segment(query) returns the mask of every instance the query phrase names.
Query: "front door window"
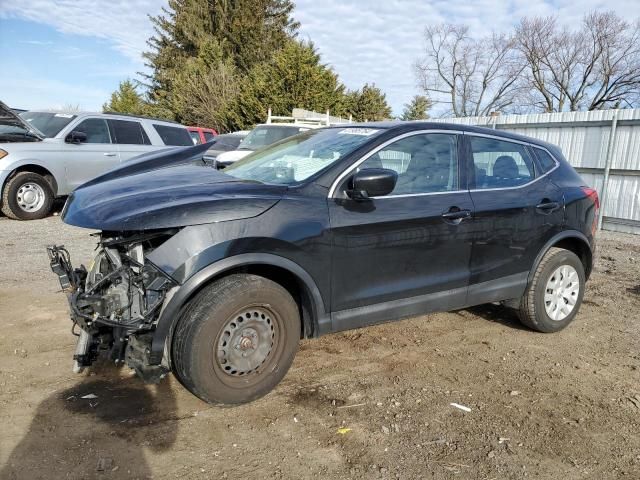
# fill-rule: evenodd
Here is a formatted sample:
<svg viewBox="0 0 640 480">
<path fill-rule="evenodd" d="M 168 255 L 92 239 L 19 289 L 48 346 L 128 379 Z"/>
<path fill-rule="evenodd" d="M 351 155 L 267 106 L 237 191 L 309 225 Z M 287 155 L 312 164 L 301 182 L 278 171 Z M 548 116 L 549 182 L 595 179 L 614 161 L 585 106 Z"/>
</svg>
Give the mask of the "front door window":
<svg viewBox="0 0 640 480">
<path fill-rule="evenodd" d="M 457 135 L 434 133 L 409 136 L 399 140 L 385 147 L 371 156 L 360 165 L 360 169 L 373 168 L 385 168 L 395 170 L 398 174 L 398 178 L 395 188 L 389 195 L 393 196 L 398 195 L 434 193 L 459 190 L 459 184 L 457 150 Z"/>
<path fill-rule="evenodd" d="M 97 144 L 110 144 L 111 140 L 107 124 L 104 119 L 92 118 L 83 121 L 75 127 L 74 126 L 73 131 L 84 133 L 88 139 L 82 143 Z"/>
</svg>

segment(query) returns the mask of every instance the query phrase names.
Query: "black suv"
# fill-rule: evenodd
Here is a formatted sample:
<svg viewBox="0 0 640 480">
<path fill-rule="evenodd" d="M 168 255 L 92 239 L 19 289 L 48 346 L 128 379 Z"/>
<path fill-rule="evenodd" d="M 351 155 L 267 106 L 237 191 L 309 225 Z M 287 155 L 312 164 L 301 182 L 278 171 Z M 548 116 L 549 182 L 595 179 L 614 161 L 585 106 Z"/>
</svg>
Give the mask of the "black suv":
<svg viewBox="0 0 640 480">
<path fill-rule="evenodd" d="M 245 403 L 266 394 L 283 378 L 293 360 L 300 339 L 430 312 L 457 309 L 495 301 L 518 310 L 523 324 L 542 332 L 555 332 L 567 326 L 577 314 L 592 266 L 598 203 L 597 193 L 586 185 L 556 147 L 534 139 L 482 128 L 421 122 L 393 122 L 343 126 L 306 131 L 254 153 L 220 172 L 200 160 L 208 144 L 166 152 L 152 153 L 81 186 L 69 198 L 62 214 L 65 223 L 100 230 L 98 252 L 89 268 L 73 268 L 64 247 L 49 246 L 50 262 L 69 298 L 72 319 L 80 334 L 74 358 L 76 371 L 90 365 L 101 352 L 134 368 L 146 381 L 155 381 L 171 370 L 188 390 L 211 404 Z"/>
</svg>

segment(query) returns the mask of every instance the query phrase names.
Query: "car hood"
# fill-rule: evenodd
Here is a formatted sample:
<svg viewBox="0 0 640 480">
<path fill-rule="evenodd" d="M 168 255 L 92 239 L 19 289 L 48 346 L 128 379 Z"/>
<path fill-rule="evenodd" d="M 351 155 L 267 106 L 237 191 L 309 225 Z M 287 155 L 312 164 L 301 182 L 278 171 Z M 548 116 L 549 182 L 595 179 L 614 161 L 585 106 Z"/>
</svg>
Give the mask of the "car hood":
<svg viewBox="0 0 640 480">
<path fill-rule="evenodd" d="M 140 159 L 114 170 L 79 187 L 70 195 L 64 208 L 62 216 L 64 222 L 76 226 L 107 231 L 138 231 L 169 228 L 255 217 L 264 212 L 278 202 L 286 190 L 287 186 L 269 185 L 236 179 L 204 164 L 200 158 L 209 145 L 205 144 L 181 149 L 172 149 L 145 155 Z"/>
<path fill-rule="evenodd" d="M 6 136 L 6 138 L 0 134 L 0 142 L 17 142 L 21 141 L 30 142 L 41 140 L 46 137 L 41 132 L 24 120 L 0 100 L 0 126 L 6 126 L 22 128 L 31 133 L 33 137 L 22 140 L 11 138 L 14 136 Z"/>
</svg>

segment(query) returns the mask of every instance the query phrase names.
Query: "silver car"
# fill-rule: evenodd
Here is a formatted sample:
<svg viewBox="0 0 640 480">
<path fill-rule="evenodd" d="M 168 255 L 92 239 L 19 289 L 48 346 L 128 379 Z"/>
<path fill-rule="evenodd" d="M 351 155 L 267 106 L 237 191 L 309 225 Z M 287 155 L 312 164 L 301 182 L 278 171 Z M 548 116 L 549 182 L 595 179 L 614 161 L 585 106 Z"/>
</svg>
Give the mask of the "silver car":
<svg viewBox="0 0 640 480">
<path fill-rule="evenodd" d="M 2 195 L 0 201 L 2 212 L 10 218 L 22 220 L 38 219 L 47 215 L 51 209 L 54 198 L 68 195 L 78 186 L 116 166 L 140 154 L 170 146 L 192 146 L 192 141 L 186 127 L 176 123 L 148 118 L 106 113 L 30 111 L 17 114 L 0 101 L 0 184 Z"/>
</svg>

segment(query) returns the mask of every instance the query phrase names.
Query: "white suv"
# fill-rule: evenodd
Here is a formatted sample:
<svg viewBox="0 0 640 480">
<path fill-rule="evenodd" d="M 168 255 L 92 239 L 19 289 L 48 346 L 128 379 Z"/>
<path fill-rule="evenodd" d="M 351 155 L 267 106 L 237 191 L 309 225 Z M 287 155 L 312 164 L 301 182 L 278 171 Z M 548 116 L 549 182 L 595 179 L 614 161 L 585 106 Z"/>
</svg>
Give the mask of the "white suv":
<svg viewBox="0 0 640 480">
<path fill-rule="evenodd" d="M 54 198 L 67 195 L 80 185 L 140 154 L 170 146 L 192 146 L 192 140 L 186 127 L 176 123 L 148 118 L 108 113 L 29 111 L 17 115 L 0 101 L 0 184 L 2 195 L 0 201 L 2 212 L 10 218 L 25 220 L 42 218 L 49 213 Z"/>
</svg>

